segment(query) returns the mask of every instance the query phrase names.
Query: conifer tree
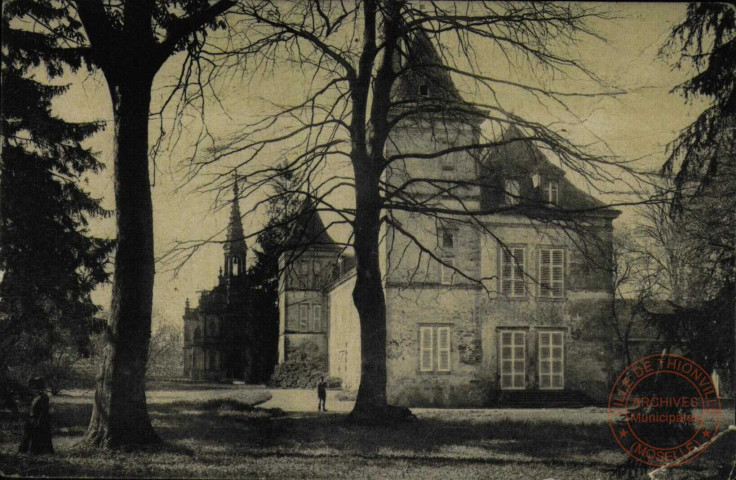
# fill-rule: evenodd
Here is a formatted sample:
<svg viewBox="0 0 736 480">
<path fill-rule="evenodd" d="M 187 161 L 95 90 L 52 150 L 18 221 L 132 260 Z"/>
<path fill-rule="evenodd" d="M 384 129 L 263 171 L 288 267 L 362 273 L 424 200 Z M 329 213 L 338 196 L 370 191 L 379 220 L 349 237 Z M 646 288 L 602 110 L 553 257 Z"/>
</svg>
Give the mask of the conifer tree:
<svg viewBox="0 0 736 480">
<path fill-rule="evenodd" d="M 83 141 L 102 128 L 102 123 L 70 123 L 52 113 L 52 101 L 68 88 L 41 82 L 36 78 L 52 79 L 81 66 L 82 58 L 78 55 L 58 48 L 58 37 L 16 26 L 19 18 L 30 15 L 45 23 L 67 24 L 66 34 L 73 34 L 74 27 L 63 11 L 32 2 L 5 2 L 2 18 L 2 159 L 0 167 L 0 269 L 2 276 L 0 287 L 0 370 L 18 376 L 48 360 L 54 348 L 69 343 L 80 353 L 87 351 L 89 334 L 98 308 L 89 296 L 96 286 L 109 280 L 105 267 L 114 242 L 91 235 L 88 229 L 89 217 L 108 214 L 81 184 L 87 175 L 97 172 L 104 167 L 90 148 L 83 145 Z"/>
<path fill-rule="evenodd" d="M 674 27 L 661 53 L 674 52 L 677 56 L 675 68 L 694 68 L 693 75 L 675 90 L 689 101 L 695 98 L 706 101 L 706 107 L 693 123 L 686 127 L 671 144 L 670 154 L 663 166 L 663 174 L 674 174 L 676 188 L 671 213 L 685 219 L 686 235 L 701 248 L 701 270 L 707 273 L 705 284 L 715 284 L 714 292 L 703 297 L 702 305 L 678 310 L 672 318 L 666 317 L 659 322 L 665 337 L 685 344 L 685 349 L 695 358 L 702 356 L 722 367 L 730 363 L 732 389 L 736 389 L 736 267 L 736 150 L 736 5 L 726 2 L 694 2 L 689 4 L 684 20 Z M 717 346 L 693 333 L 693 326 L 700 331 L 708 331 L 711 339 L 718 339 Z M 700 322 L 704 317 L 717 324 L 705 329 Z"/>
<path fill-rule="evenodd" d="M 257 247 L 254 251 L 256 261 L 249 270 L 249 283 L 254 287 L 252 291 L 253 311 L 258 312 L 255 319 L 258 323 L 256 329 L 260 336 L 258 343 L 261 349 L 258 359 L 260 363 L 258 369 L 260 380 L 267 381 L 277 361 L 278 328 L 279 320 L 278 298 L 279 258 L 285 251 L 285 245 L 288 239 L 291 227 L 301 210 L 299 205 L 304 200 L 297 193 L 301 187 L 299 184 L 302 179 L 296 178 L 286 164 L 282 164 L 281 171 L 277 170 L 270 181 L 273 191 L 269 199 L 267 211 L 268 217 L 267 224 L 257 236 Z"/>
</svg>

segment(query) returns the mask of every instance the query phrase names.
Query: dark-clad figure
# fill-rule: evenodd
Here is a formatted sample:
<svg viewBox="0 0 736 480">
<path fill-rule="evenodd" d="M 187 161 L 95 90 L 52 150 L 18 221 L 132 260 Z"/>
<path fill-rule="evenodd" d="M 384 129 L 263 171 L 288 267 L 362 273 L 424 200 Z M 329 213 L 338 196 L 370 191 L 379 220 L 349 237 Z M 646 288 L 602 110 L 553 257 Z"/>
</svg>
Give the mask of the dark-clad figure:
<svg viewBox="0 0 736 480">
<path fill-rule="evenodd" d="M 19 450 L 22 453 L 41 454 L 54 453 L 52 444 L 49 405 L 49 399 L 44 391 L 45 385 L 45 380 L 41 377 L 34 377 L 29 380 L 29 388 L 34 391 L 34 397 L 31 404 L 28 416 L 24 425 L 23 433 Z"/>
<path fill-rule="evenodd" d="M 318 407 L 318 411 L 326 411 L 326 405 L 325 407 L 326 399 L 326 384 L 324 378 L 325 377 L 321 377 L 319 384 L 318 382 L 317 390 L 319 402 Z"/>
</svg>

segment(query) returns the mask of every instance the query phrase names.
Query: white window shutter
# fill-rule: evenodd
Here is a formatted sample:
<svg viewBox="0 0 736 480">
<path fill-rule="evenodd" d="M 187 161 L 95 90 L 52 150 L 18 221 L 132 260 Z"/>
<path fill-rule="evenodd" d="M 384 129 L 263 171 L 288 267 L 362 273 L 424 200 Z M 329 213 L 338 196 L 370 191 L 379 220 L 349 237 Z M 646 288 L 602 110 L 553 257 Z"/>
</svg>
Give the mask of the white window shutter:
<svg viewBox="0 0 736 480">
<path fill-rule="evenodd" d="M 501 256 L 502 269 L 501 274 L 502 279 L 501 286 L 501 290 L 503 294 L 510 295 L 512 294 L 512 277 L 513 273 L 512 266 L 512 262 L 513 260 L 508 250 L 504 249 Z"/>
<path fill-rule="evenodd" d="M 525 252 L 523 248 L 513 248 L 514 258 L 512 260 L 514 263 L 513 269 L 514 273 L 513 277 L 514 281 L 513 294 L 515 296 L 524 296 L 524 278 Z"/>
<path fill-rule="evenodd" d="M 309 317 L 309 306 L 307 305 L 301 305 L 300 308 L 300 330 L 303 331 L 307 331 L 308 329 Z"/>
<path fill-rule="evenodd" d="M 433 329 L 430 327 L 420 327 L 420 371 L 433 371 L 432 356 L 433 358 Z"/>
<path fill-rule="evenodd" d="M 438 341 L 438 371 L 450 372 L 451 364 L 450 358 L 451 352 L 450 327 L 440 327 L 437 329 Z"/>
<path fill-rule="evenodd" d="M 551 253 L 549 249 L 540 249 L 540 296 L 547 297 L 551 295 Z"/>
<path fill-rule="evenodd" d="M 556 249 L 552 251 L 552 273 L 551 277 L 552 291 L 552 296 L 557 297 L 564 297 L 564 250 L 560 249 Z"/>
<path fill-rule="evenodd" d="M 322 317 L 321 313 L 322 309 L 321 310 L 321 305 L 312 305 L 312 327 L 313 331 L 321 331 L 321 323 Z"/>
</svg>

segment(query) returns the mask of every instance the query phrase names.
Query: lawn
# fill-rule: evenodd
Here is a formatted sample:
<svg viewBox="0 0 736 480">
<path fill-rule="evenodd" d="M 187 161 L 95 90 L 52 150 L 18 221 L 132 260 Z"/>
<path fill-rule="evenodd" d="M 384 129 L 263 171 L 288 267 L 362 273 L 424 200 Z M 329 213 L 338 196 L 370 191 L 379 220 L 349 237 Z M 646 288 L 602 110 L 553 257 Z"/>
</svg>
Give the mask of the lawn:
<svg viewBox="0 0 736 480">
<path fill-rule="evenodd" d="M 90 412 L 89 397 L 81 393 L 55 400 L 56 415 L 55 456 L 32 457 L 16 454 L 18 425 L 6 419 L 0 444 L 0 474 L 28 476 L 94 476 L 137 477 L 333 478 L 502 479 L 614 479 L 613 472 L 626 458 L 612 438 L 606 422 L 606 411 L 600 408 L 531 410 L 527 409 L 448 410 L 416 409 L 417 421 L 392 427 L 349 427 L 344 421 L 346 413 L 291 412 L 250 406 L 268 399 L 269 391 L 239 388 L 177 391 L 161 390 L 149 392 L 151 416 L 155 427 L 168 444 L 160 450 L 144 452 L 102 452 L 86 450 L 76 445 L 84 430 Z M 695 475 L 702 466 L 694 465 L 689 472 Z"/>
</svg>

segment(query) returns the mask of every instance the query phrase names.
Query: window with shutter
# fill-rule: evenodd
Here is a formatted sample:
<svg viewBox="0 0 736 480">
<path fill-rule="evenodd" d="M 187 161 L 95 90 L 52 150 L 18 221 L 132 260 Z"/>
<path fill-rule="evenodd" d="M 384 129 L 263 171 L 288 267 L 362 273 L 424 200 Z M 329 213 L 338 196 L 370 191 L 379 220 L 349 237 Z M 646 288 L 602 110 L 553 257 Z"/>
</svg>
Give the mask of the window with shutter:
<svg viewBox="0 0 736 480">
<path fill-rule="evenodd" d="M 518 205 L 520 202 L 520 185 L 518 180 L 509 179 L 505 181 L 505 203 L 508 205 Z"/>
<path fill-rule="evenodd" d="M 299 330 L 304 332 L 308 331 L 309 317 L 309 305 L 300 305 L 300 319 Z"/>
<path fill-rule="evenodd" d="M 419 362 L 419 370 L 422 372 L 451 372 L 451 326 L 445 326 L 423 325 L 419 327 L 419 338 L 420 344 L 419 353 L 420 357 Z"/>
<path fill-rule="evenodd" d="M 437 350 L 438 354 L 437 369 L 440 372 L 450 372 L 450 356 L 451 352 L 450 343 L 450 327 L 439 327 L 437 330 Z"/>
<path fill-rule="evenodd" d="M 499 340 L 500 344 L 499 351 L 501 389 L 518 390 L 525 388 L 526 342 L 526 331 L 508 331 L 499 331 Z"/>
<path fill-rule="evenodd" d="M 322 324 L 321 305 L 312 305 L 312 331 L 317 332 L 321 331 Z"/>
<path fill-rule="evenodd" d="M 433 327 L 420 327 L 420 371 L 427 372 L 433 371 L 433 345 L 434 347 L 433 331 Z"/>
<path fill-rule="evenodd" d="M 539 332 L 539 389 L 564 389 L 564 331 Z"/>
<path fill-rule="evenodd" d="M 539 254 L 539 269 L 540 297 L 553 298 L 564 298 L 564 271 L 565 261 L 564 263 L 565 254 L 564 249 L 558 249 L 542 248 Z"/>
<path fill-rule="evenodd" d="M 501 293 L 507 296 L 514 297 L 525 297 L 524 261 L 525 263 L 525 248 L 521 247 L 502 248 L 501 257 Z"/>
</svg>

